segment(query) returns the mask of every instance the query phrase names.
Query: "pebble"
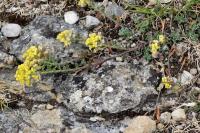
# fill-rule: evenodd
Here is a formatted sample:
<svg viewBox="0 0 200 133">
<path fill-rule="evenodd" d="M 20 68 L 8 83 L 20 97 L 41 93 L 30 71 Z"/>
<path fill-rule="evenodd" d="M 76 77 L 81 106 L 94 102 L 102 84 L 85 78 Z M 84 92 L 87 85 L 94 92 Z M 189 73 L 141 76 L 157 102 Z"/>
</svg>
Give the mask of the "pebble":
<svg viewBox="0 0 200 133">
<path fill-rule="evenodd" d="M 89 27 L 87 28 L 99 25 L 100 23 L 99 19 L 95 17 L 88 15 L 86 17 L 86 27 Z"/>
<path fill-rule="evenodd" d="M 186 116 L 185 111 L 184 109 L 177 109 L 173 111 L 172 114 L 171 114 L 174 121 L 182 121 L 186 120 Z"/>
<path fill-rule="evenodd" d="M 8 23 L 10 24 L 5 24 L 2 28 L 1 30 L 2 34 L 6 37 L 18 37 L 20 35 L 21 31 L 22 30 L 20 25 L 13 23 Z"/>
<path fill-rule="evenodd" d="M 147 116 L 139 116 L 135 118 L 127 125 L 129 126 L 125 129 L 124 133 L 151 133 L 155 131 L 156 129 L 156 122 L 152 120 L 152 119 Z"/>
<path fill-rule="evenodd" d="M 163 123 L 170 123 L 171 117 L 171 113 L 169 112 L 165 112 L 161 114 L 160 117 L 160 121 Z"/>
<path fill-rule="evenodd" d="M 55 107 L 50 104 L 47 104 L 46 107 L 46 109 L 50 110 L 54 108 Z"/>
<path fill-rule="evenodd" d="M 106 87 L 107 92 L 113 92 L 114 89 L 110 86 Z"/>
<path fill-rule="evenodd" d="M 182 74 L 181 75 L 180 80 L 182 85 L 186 85 L 191 83 L 191 79 L 192 80 L 194 76 L 190 73 L 189 72 L 184 70 Z"/>
<path fill-rule="evenodd" d="M 161 123 L 160 122 L 157 126 L 157 128 L 159 131 L 163 131 L 165 126 Z"/>
<path fill-rule="evenodd" d="M 118 15 L 118 17 L 123 15 L 125 11 L 124 10 L 120 5 L 119 7 L 116 3 L 110 2 L 109 2 L 107 7 L 105 9 L 105 14 L 110 17 L 114 17 L 113 16 L 117 17 Z"/>
<path fill-rule="evenodd" d="M 123 58 L 121 57 L 116 57 L 116 61 L 121 62 L 123 62 Z"/>
<path fill-rule="evenodd" d="M 64 14 L 64 19 L 66 23 L 70 24 L 74 24 L 79 20 L 79 16 L 78 16 L 77 12 L 73 11 L 69 11 Z"/>
<path fill-rule="evenodd" d="M 192 75 L 196 75 L 198 71 L 197 70 L 196 68 L 192 68 L 191 70 L 190 68 L 190 72 Z"/>
</svg>

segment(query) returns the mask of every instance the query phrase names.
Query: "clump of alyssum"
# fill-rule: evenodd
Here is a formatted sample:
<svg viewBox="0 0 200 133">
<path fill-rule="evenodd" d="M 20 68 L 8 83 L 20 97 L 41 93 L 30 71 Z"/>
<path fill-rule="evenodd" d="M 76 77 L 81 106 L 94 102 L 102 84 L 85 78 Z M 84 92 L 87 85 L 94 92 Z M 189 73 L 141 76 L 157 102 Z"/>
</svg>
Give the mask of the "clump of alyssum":
<svg viewBox="0 0 200 133">
<path fill-rule="evenodd" d="M 85 42 L 86 46 L 88 46 L 90 50 L 96 51 L 97 47 L 98 49 L 98 45 L 102 40 L 102 36 L 100 34 L 92 33 L 93 34 L 89 34 L 89 36 L 86 40 Z"/>
<path fill-rule="evenodd" d="M 158 40 L 153 40 L 151 44 L 150 43 L 151 54 L 152 52 L 152 57 L 156 58 L 159 50 L 160 50 L 161 43 L 162 45 L 165 41 L 165 39 L 164 35 L 159 35 L 158 39 L 159 38 Z"/>
<path fill-rule="evenodd" d="M 35 46 L 31 46 L 28 50 L 27 49 L 23 55 L 24 63 L 18 66 L 15 76 L 16 80 L 20 82 L 21 85 L 25 85 L 29 86 L 31 85 L 31 81 L 34 80 L 38 81 L 40 79 L 40 75 L 37 72 L 39 68 L 39 62 L 44 55 L 44 51 L 42 51 L 42 48 Z"/>
<path fill-rule="evenodd" d="M 162 76 L 162 82 L 164 85 L 166 89 L 168 89 L 172 87 L 172 84 L 173 80 L 169 77 L 164 76 L 163 78 Z"/>
<path fill-rule="evenodd" d="M 79 0 L 78 5 L 81 7 L 87 7 L 85 6 L 90 5 L 91 1 L 92 0 Z"/>
<path fill-rule="evenodd" d="M 73 34 L 72 30 L 64 30 L 64 31 L 58 34 L 57 36 L 57 40 L 58 40 L 63 43 L 64 43 L 65 48 L 66 47 L 70 45 L 71 44 L 72 34 Z"/>
</svg>

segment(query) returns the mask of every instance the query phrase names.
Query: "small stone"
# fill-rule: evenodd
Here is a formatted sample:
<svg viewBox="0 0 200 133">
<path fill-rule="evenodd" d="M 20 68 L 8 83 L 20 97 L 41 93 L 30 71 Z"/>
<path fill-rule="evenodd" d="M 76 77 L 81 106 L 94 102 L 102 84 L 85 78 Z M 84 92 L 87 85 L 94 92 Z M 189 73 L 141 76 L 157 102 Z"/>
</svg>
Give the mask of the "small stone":
<svg viewBox="0 0 200 133">
<path fill-rule="evenodd" d="M 136 46 L 136 43 L 132 43 L 131 45 L 131 49 L 132 48 Z"/>
<path fill-rule="evenodd" d="M 116 61 L 121 62 L 123 62 L 123 58 L 121 57 L 116 57 Z"/>
<path fill-rule="evenodd" d="M 116 3 L 110 2 L 109 2 L 107 7 L 105 9 L 105 14 L 110 17 L 116 16 L 114 17 L 119 17 L 123 15 L 125 11 L 124 10 L 120 5 L 119 7 Z"/>
<path fill-rule="evenodd" d="M 152 120 L 152 119 L 147 116 L 139 116 L 135 118 L 129 123 L 129 124 L 127 128 L 125 129 L 124 133 L 151 133 L 155 131 L 156 129 L 156 122 Z"/>
<path fill-rule="evenodd" d="M 64 19 L 66 23 L 71 24 L 75 24 L 79 19 L 79 18 L 78 14 L 74 11 L 69 11 L 64 14 Z"/>
<path fill-rule="evenodd" d="M 46 109 L 50 110 L 54 108 L 55 107 L 50 104 L 47 104 L 46 107 Z"/>
<path fill-rule="evenodd" d="M 160 117 L 160 121 L 163 123 L 170 123 L 171 117 L 171 113 L 167 112 L 163 112 L 165 113 L 162 113 Z"/>
<path fill-rule="evenodd" d="M 157 128 L 159 131 L 163 131 L 165 126 L 161 123 L 160 122 L 157 126 Z"/>
<path fill-rule="evenodd" d="M 191 79 L 192 80 L 194 76 L 190 73 L 189 72 L 184 70 L 182 74 L 181 75 L 180 80 L 182 85 L 186 85 L 191 83 Z"/>
<path fill-rule="evenodd" d="M 192 75 L 196 75 L 198 71 L 197 70 L 196 68 L 192 68 L 191 70 L 190 68 L 190 72 Z"/>
<path fill-rule="evenodd" d="M 21 31 L 21 26 L 17 24 L 13 23 L 9 23 L 9 24 L 4 25 L 1 30 L 1 32 L 2 32 L 4 36 L 9 37 L 18 37 L 20 35 Z"/>
<path fill-rule="evenodd" d="M 184 109 L 177 109 L 173 111 L 172 114 L 171 114 L 174 121 L 182 121 L 186 120 L 186 116 L 185 111 Z"/>
<path fill-rule="evenodd" d="M 106 87 L 107 92 L 113 92 L 113 88 L 111 86 L 107 86 L 109 87 Z"/>
<path fill-rule="evenodd" d="M 86 27 L 91 27 L 99 25 L 100 23 L 99 19 L 95 17 L 88 15 L 86 17 Z"/>
<path fill-rule="evenodd" d="M 196 82 L 199 86 L 200 84 L 200 78 L 198 78 Z"/>
</svg>

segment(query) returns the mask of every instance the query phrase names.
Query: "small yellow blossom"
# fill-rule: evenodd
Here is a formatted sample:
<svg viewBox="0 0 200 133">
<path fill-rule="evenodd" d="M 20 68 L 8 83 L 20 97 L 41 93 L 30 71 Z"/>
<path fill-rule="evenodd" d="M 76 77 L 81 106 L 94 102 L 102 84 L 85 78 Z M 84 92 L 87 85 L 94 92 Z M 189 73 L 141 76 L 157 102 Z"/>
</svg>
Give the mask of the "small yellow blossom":
<svg viewBox="0 0 200 133">
<path fill-rule="evenodd" d="M 163 44 L 165 41 L 165 36 L 163 35 L 159 35 L 159 40 L 160 44 Z"/>
<path fill-rule="evenodd" d="M 81 7 L 85 7 L 90 4 L 91 1 L 89 0 L 79 0 L 78 5 Z"/>
<path fill-rule="evenodd" d="M 89 33 L 89 38 L 87 38 L 87 40 L 85 42 L 86 46 L 88 46 L 90 50 L 94 50 L 98 47 L 98 43 L 100 43 L 102 39 L 102 36 L 98 34 L 94 33 L 90 34 Z"/>
<path fill-rule="evenodd" d="M 15 76 L 16 80 L 20 82 L 21 85 L 25 85 L 30 86 L 31 84 L 31 80 L 36 80 L 37 82 L 40 78 L 40 76 L 37 72 L 38 68 L 39 70 L 39 64 L 38 66 L 39 61 L 43 56 L 43 52 L 41 48 L 35 46 L 31 46 L 28 50 L 27 49 L 23 55 L 23 59 L 25 60 L 24 63 L 18 66 Z"/>
<path fill-rule="evenodd" d="M 172 87 L 171 83 L 172 85 L 172 79 L 169 77 L 164 76 L 163 78 L 162 76 L 162 82 L 164 85 L 166 89 L 168 89 Z"/>
<path fill-rule="evenodd" d="M 150 45 L 152 56 L 156 55 L 160 48 L 160 46 L 158 42 L 158 40 L 153 40 L 151 44 Z"/>
<path fill-rule="evenodd" d="M 69 46 L 71 43 L 72 34 L 72 30 L 66 30 L 62 32 L 57 35 L 57 40 L 59 40 L 59 41 L 64 43 L 65 47 Z"/>
</svg>

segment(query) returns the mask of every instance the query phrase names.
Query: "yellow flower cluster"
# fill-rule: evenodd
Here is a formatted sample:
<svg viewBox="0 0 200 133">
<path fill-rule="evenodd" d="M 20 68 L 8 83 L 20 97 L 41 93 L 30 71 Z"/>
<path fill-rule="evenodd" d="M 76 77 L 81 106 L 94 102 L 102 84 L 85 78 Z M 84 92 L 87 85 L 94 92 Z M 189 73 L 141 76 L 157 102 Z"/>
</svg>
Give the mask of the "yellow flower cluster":
<svg viewBox="0 0 200 133">
<path fill-rule="evenodd" d="M 32 79 L 37 80 L 41 79 L 40 78 L 39 73 L 38 75 L 37 71 L 39 68 L 39 64 L 38 66 L 39 61 L 42 57 L 43 56 L 42 51 L 42 49 L 35 46 L 31 46 L 23 55 L 23 59 L 25 60 L 24 63 L 18 66 L 15 76 L 16 80 L 20 82 L 21 85 L 25 85 L 29 86 L 31 85 L 31 81 Z"/>
<path fill-rule="evenodd" d="M 156 57 L 158 52 L 160 48 L 160 44 L 163 44 L 165 42 L 165 38 L 164 35 L 159 35 L 159 40 L 153 40 L 151 44 L 150 43 L 151 52 L 153 57 Z"/>
<path fill-rule="evenodd" d="M 73 34 L 72 30 L 64 30 L 64 31 L 58 34 L 57 36 L 57 40 L 59 40 L 59 41 L 64 43 L 65 47 L 69 46 L 71 44 L 72 32 Z"/>
<path fill-rule="evenodd" d="M 94 33 L 90 34 L 89 33 L 89 38 L 87 38 L 85 42 L 86 46 L 88 46 L 90 50 L 94 50 L 98 47 L 98 43 L 100 43 L 102 39 L 102 36 L 98 34 Z"/>
<path fill-rule="evenodd" d="M 173 80 L 169 77 L 164 76 L 163 78 L 162 76 L 162 82 L 164 85 L 166 89 L 168 89 L 172 87 L 172 85 L 171 85 L 173 81 L 171 81 Z"/>
<path fill-rule="evenodd" d="M 89 0 L 79 0 L 78 4 L 80 7 L 84 7 L 90 4 L 92 2 Z"/>
</svg>

